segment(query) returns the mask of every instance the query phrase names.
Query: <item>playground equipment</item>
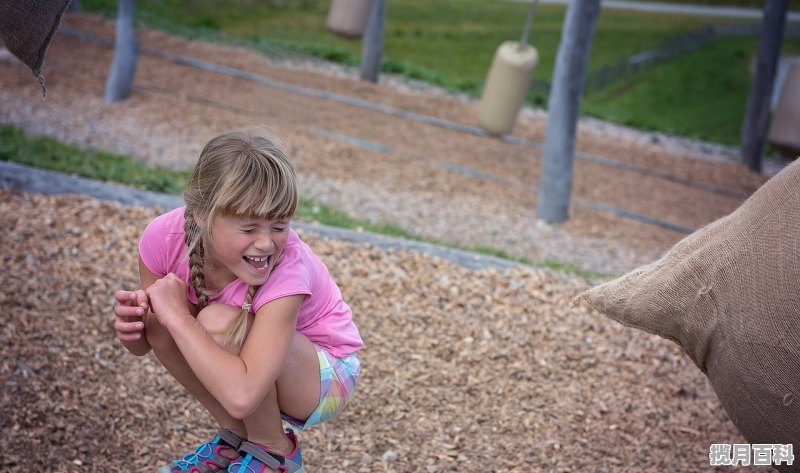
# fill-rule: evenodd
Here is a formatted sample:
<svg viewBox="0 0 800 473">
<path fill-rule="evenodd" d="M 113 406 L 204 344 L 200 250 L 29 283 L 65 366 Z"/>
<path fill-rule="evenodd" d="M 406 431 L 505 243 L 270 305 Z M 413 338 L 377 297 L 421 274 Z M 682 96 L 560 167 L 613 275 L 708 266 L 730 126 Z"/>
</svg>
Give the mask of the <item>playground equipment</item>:
<svg viewBox="0 0 800 473">
<path fill-rule="evenodd" d="M 525 100 L 535 66 L 538 62 L 538 52 L 534 47 L 527 44 L 534 13 L 538 0 L 533 0 L 520 41 L 504 41 L 495 52 L 482 95 L 479 108 L 478 119 L 479 126 L 492 134 L 500 135 L 510 132 L 516 120 L 519 111 Z"/>
<path fill-rule="evenodd" d="M 355 39 L 359 38 L 363 35 L 371 8 L 372 0 L 332 0 L 326 23 L 328 30 L 337 35 L 350 39 Z"/>
<path fill-rule="evenodd" d="M 768 136 L 768 143 L 779 150 L 796 155 L 800 154 L 800 59 L 794 59 L 786 78 L 773 115 L 771 126 Z"/>
</svg>

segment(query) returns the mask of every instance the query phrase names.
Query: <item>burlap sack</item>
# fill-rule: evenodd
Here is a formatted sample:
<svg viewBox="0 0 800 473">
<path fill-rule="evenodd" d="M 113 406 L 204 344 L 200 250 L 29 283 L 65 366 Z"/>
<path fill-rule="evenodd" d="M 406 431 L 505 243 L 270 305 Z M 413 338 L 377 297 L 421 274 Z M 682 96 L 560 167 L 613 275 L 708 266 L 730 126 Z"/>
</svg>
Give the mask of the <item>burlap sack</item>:
<svg viewBox="0 0 800 473">
<path fill-rule="evenodd" d="M 793 444 L 796 453 L 800 446 L 800 163 L 795 162 L 767 182 L 737 210 L 684 238 L 659 260 L 639 268 L 622 277 L 591 289 L 577 297 L 603 314 L 623 324 L 675 341 L 709 378 L 726 412 L 743 436 L 751 443 Z M 799 455 L 794 468 L 785 471 L 800 471 Z"/>
<path fill-rule="evenodd" d="M 12 1 L 0 1 L 0 43 L 5 43 L 5 47 L 31 69 L 34 76 L 38 79 L 44 95 L 45 90 L 43 77 L 41 72 L 46 50 L 58 27 L 62 15 L 70 3 L 70 0 L 14 0 Z"/>
</svg>

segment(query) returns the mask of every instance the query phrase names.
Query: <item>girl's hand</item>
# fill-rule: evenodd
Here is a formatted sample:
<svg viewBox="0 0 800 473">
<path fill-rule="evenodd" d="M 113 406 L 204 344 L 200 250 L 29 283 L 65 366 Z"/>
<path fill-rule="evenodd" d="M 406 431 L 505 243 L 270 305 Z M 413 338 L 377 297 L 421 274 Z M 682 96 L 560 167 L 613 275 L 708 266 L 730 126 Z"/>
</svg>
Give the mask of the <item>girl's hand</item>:
<svg viewBox="0 0 800 473">
<path fill-rule="evenodd" d="M 158 319 L 161 324 L 168 328 L 172 322 L 185 315 L 191 316 L 189 305 L 186 294 L 186 283 L 173 273 L 170 273 L 156 281 L 146 289 L 146 293 L 149 299 L 151 309 Z"/>
<path fill-rule="evenodd" d="M 117 302 L 114 308 L 114 312 L 116 317 L 114 326 L 117 337 L 122 341 L 134 341 L 142 339 L 145 325 L 145 320 L 149 305 L 149 301 L 145 291 L 141 290 L 135 291 L 128 291 L 120 290 L 115 293 L 115 298 Z"/>
</svg>

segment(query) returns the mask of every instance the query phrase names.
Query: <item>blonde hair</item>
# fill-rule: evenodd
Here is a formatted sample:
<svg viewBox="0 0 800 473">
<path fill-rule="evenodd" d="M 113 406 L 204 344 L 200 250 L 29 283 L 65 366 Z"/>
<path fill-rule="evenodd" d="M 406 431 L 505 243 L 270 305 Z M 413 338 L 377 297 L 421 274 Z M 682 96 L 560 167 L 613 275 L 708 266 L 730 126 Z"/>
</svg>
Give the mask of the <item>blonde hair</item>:
<svg viewBox="0 0 800 473">
<path fill-rule="evenodd" d="M 296 211 L 298 200 L 296 178 L 287 150 L 277 137 L 265 130 L 254 128 L 229 132 L 211 139 L 203 149 L 184 188 L 184 199 L 186 204 L 184 229 L 189 261 L 189 281 L 198 298 L 198 311 L 208 305 L 208 299 L 213 293 L 206 288 L 203 269 L 204 257 L 203 240 L 211 237 L 209 229 L 214 218 L 219 214 L 270 219 L 291 219 Z M 228 342 L 241 346 L 246 334 L 248 312 L 258 286 L 250 286 L 240 314 L 225 330 Z M 199 216 L 205 220 L 205 228 L 201 228 L 195 220 Z M 271 264 L 272 268 L 278 263 L 280 255 L 275 255 Z"/>
</svg>

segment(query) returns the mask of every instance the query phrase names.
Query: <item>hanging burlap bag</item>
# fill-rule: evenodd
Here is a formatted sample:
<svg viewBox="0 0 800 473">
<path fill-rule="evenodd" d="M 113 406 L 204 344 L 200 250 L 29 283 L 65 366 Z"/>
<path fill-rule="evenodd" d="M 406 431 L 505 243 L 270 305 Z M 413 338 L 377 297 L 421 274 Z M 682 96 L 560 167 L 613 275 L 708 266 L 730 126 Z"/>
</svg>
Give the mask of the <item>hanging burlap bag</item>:
<svg viewBox="0 0 800 473">
<path fill-rule="evenodd" d="M 709 378 L 725 410 L 742 435 L 751 443 L 793 444 L 795 449 L 800 448 L 800 163 L 795 162 L 767 182 L 735 211 L 686 237 L 661 258 L 613 281 L 602 284 L 577 296 L 599 312 L 623 324 L 675 341 Z M 785 471 L 800 471 L 800 460 L 795 465 Z"/>
<path fill-rule="evenodd" d="M 31 69 L 34 75 L 39 81 L 44 94 L 44 79 L 41 72 L 46 50 L 58 27 L 61 18 L 71 0 L 14 0 L 12 1 L 0 1 L 0 45 L 4 44 L 7 49 Z"/>
</svg>

